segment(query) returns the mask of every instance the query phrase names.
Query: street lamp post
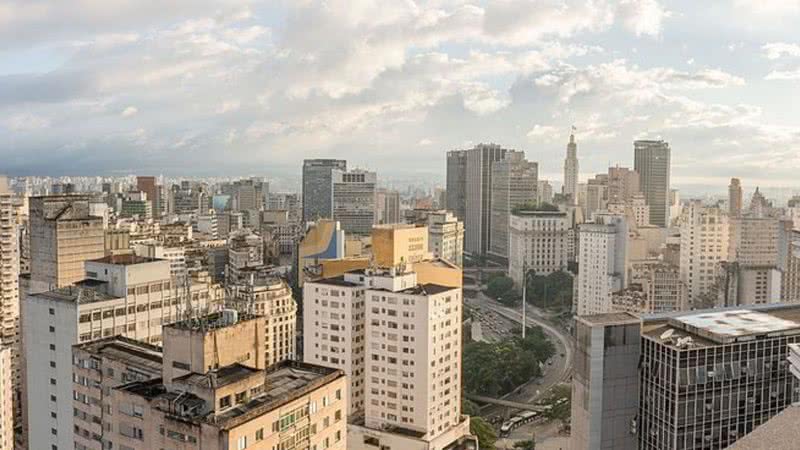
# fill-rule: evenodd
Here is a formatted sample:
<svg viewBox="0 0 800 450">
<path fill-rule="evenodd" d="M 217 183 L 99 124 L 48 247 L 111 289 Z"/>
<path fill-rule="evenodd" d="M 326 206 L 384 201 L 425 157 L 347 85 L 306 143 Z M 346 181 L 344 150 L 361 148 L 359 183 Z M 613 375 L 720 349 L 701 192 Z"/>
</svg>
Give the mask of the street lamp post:
<svg viewBox="0 0 800 450">
<path fill-rule="evenodd" d="M 522 339 L 524 340 L 526 337 L 526 295 L 528 272 L 527 268 L 527 264 L 525 261 L 523 264 L 523 279 L 522 302 Z"/>
</svg>

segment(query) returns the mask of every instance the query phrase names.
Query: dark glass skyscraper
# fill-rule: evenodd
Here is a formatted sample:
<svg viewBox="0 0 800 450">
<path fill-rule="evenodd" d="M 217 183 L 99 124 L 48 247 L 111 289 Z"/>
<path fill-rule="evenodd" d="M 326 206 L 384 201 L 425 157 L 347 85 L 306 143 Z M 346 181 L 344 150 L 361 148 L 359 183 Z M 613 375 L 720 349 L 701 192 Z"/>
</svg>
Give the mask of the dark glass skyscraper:
<svg viewBox="0 0 800 450">
<path fill-rule="evenodd" d="M 651 224 L 666 228 L 670 223 L 669 213 L 670 181 L 670 172 L 671 150 L 668 143 L 664 141 L 639 140 L 634 142 L 634 149 L 635 153 L 634 168 L 640 178 L 640 188 L 650 209 L 650 220 Z"/>
<path fill-rule="evenodd" d="M 303 165 L 302 195 L 303 211 L 303 222 L 314 221 L 321 218 L 332 218 L 333 214 L 332 207 L 332 179 L 331 170 L 337 170 L 346 171 L 346 161 L 334 159 L 305 159 Z"/>
</svg>

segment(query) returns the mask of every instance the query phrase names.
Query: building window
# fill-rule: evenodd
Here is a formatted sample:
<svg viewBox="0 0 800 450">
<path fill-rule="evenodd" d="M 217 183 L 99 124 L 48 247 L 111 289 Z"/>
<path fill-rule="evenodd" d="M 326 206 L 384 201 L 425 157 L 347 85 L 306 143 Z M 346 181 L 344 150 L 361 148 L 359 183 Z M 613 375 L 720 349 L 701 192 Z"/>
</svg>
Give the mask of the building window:
<svg viewBox="0 0 800 450">
<path fill-rule="evenodd" d="M 238 450 L 243 450 L 247 448 L 247 437 L 245 436 L 241 436 L 238 440 Z"/>
</svg>

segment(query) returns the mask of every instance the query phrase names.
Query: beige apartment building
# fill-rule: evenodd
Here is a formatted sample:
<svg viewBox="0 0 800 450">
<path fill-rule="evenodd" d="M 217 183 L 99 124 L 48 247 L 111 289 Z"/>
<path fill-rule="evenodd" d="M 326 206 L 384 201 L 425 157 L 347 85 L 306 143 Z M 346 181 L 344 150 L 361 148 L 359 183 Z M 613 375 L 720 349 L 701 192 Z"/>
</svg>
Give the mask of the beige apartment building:
<svg viewBox="0 0 800 450">
<path fill-rule="evenodd" d="M 296 337 L 297 305 L 292 296 L 291 289 L 285 281 L 276 277 L 255 277 L 248 282 L 234 285 L 229 288 L 233 293 L 231 306 L 240 312 L 259 315 L 264 317 L 266 338 L 265 348 L 267 365 L 275 364 L 279 362 L 296 358 Z"/>
<path fill-rule="evenodd" d="M 706 303 L 709 294 L 716 281 L 717 275 L 717 266 L 720 262 L 728 260 L 729 254 L 730 232 L 729 219 L 726 213 L 717 207 L 704 207 L 700 201 L 695 200 L 687 204 L 680 219 L 680 265 L 681 279 L 687 284 L 689 305 Z"/>
<path fill-rule="evenodd" d="M 87 195 L 55 195 L 31 197 L 30 202 L 31 292 L 36 293 L 67 286 L 84 278 L 84 261 L 103 257 L 105 253 L 105 235 L 102 218 L 91 216 L 89 210 L 91 197 Z"/>
<path fill-rule="evenodd" d="M 111 390 L 111 408 L 115 413 L 110 416 L 109 430 L 104 437 L 108 447 L 122 450 L 172 448 L 204 450 L 230 450 L 319 449 L 348 450 L 345 418 L 347 386 L 344 374 L 339 370 L 293 361 L 286 361 L 267 367 L 262 349 L 265 338 L 263 318 L 226 310 L 220 313 L 180 322 L 165 327 L 161 378 L 127 384 Z"/>
</svg>

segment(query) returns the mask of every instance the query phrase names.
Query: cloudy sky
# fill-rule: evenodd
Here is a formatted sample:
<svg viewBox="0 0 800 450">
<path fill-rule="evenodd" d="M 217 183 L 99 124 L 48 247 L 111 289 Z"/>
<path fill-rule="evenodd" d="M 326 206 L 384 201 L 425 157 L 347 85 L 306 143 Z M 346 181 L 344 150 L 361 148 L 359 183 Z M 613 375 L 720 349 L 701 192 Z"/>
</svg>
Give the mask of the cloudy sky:
<svg viewBox="0 0 800 450">
<path fill-rule="evenodd" d="M 664 138 L 672 144 L 674 183 L 724 185 L 730 176 L 741 176 L 747 184 L 795 186 L 800 159 L 800 0 L 416 0 L 273 0 L 268 2 L 192 0 L 0 0 L 0 171 L 16 174 L 125 174 L 135 172 L 198 175 L 297 173 L 303 157 L 339 157 L 386 174 L 443 177 L 445 151 L 490 141 L 527 152 L 529 159 L 540 161 L 542 176 L 558 179 L 570 124 L 577 126 L 582 173 L 588 176 L 613 164 L 632 165 L 632 141 L 637 138 Z"/>
</svg>

